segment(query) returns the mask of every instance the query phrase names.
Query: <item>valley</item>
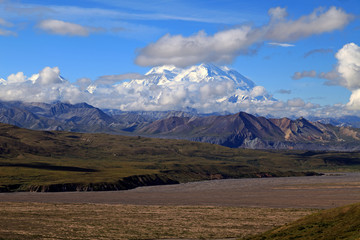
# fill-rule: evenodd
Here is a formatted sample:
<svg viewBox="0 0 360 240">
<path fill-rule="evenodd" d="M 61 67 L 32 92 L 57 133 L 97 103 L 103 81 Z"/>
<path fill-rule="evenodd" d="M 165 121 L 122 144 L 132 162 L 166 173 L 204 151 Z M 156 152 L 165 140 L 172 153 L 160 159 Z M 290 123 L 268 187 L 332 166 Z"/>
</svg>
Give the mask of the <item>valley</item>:
<svg viewBox="0 0 360 240">
<path fill-rule="evenodd" d="M 318 226 L 314 222 L 312 213 L 324 214 L 319 209 L 329 208 L 336 218 L 341 218 L 336 207 L 359 202 L 360 152 L 300 150 L 284 150 L 231 148 L 215 144 L 168 138 L 152 138 L 141 136 L 127 136 L 115 134 L 31 130 L 6 124 L 0 124 L 0 226 L 0 239 L 52 239 L 63 238 L 68 239 L 107 238 L 125 239 L 200 238 L 212 239 L 227 238 L 252 238 L 254 234 L 264 234 L 273 240 L 273 227 L 284 229 L 284 234 L 307 234 L 307 232 L 298 233 L 296 229 L 308 229 L 307 225 L 316 226 L 317 231 L 332 232 L 333 224 Z M 231 115 L 240 127 L 243 121 L 249 127 L 249 119 L 253 121 L 256 131 L 279 121 L 260 118 L 244 113 Z M 318 124 L 316 128 L 309 122 L 301 118 L 298 122 L 284 121 L 294 130 L 300 122 L 302 126 L 293 137 L 307 136 L 314 129 L 321 135 Z M 356 235 L 346 228 L 337 232 L 338 236 Z M 327 137 L 340 136 L 335 127 L 331 127 Z M 355 213 L 349 214 L 348 219 L 356 218 L 358 205 L 354 205 Z M 305 227 L 292 222 L 300 218 L 304 220 Z M 294 224 L 294 228 L 285 229 L 283 224 Z M 164 119 L 152 122 L 158 127 Z M 179 117 L 171 116 L 166 122 Z"/>
<path fill-rule="evenodd" d="M 331 173 L 323 176 L 279 178 L 259 178 L 218 180 L 195 182 L 175 185 L 144 187 L 126 191 L 35 193 L 24 192 L 14 193 L 0 193 L 0 239 L 42 239 L 46 238 L 83 239 L 95 238 L 100 239 L 167 239 L 171 238 L 182 239 L 220 239 L 224 238 L 239 239 L 283 239 L 287 236 L 304 236 L 305 240 L 311 233 L 313 237 L 330 236 L 335 230 L 337 235 L 346 237 L 357 236 L 353 230 L 358 226 L 358 219 L 359 204 L 347 205 L 360 201 L 360 173 Z M 252 235 L 265 233 L 257 237 Z M 339 224 L 344 227 L 338 229 Z"/>
</svg>

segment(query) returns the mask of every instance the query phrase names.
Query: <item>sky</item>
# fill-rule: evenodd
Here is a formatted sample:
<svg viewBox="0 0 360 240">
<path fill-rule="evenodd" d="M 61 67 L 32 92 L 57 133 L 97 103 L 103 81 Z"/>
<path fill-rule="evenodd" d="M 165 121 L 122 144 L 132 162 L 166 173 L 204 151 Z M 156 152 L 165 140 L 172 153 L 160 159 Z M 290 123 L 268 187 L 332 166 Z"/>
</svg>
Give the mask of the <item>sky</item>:
<svg viewBox="0 0 360 240">
<path fill-rule="evenodd" d="M 237 71 L 265 89 L 267 95 L 277 101 L 246 102 L 235 105 L 217 105 L 216 110 L 233 112 L 245 110 L 263 115 L 289 116 L 308 115 L 325 116 L 360 115 L 360 2 L 356 0 L 264 0 L 254 1 L 232 0 L 100 0 L 54 0 L 50 1 L 30 0 L 0 0 L 0 100 L 39 101 L 45 102 L 60 101 L 73 103 L 85 101 L 97 107 L 127 110 L 183 110 L 192 107 L 194 93 L 187 89 L 172 89 L 165 100 L 150 103 L 149 97 L 153 88 L 143 88 L 125 89 L 126 82 L 143 77 L 153 66 L 170 65 L 185 69 L 205 62 L 228 67 Z M 235 93 L 228 89 L 215 96 Z M 112 79 L 106 84 L 98 85 L 103 79 Z M 212 107 L 197 110 L 210 113 Z M 89 86 L 96 86 L 96 90 L 89 93 Z M 219 87 L 226 83 L 218 82 Z M 171 100 L 173 104 L 164 104 Z M 207 87 L 217 88 L 213 85 Z"/>
</svg>

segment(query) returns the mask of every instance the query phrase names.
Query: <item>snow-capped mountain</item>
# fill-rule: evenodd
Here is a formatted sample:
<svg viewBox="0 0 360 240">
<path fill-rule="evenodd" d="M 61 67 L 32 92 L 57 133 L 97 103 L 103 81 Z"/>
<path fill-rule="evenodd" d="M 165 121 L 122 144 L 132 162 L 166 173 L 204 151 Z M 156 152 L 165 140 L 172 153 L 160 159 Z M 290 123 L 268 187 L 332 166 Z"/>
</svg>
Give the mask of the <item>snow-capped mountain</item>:
<svg viewBox="0 0 360 240">
<path fill-rule="evenodd" d="M 250 102 L 277 101 L 266 92 L 264 87 L 255 85 L 255 83 L 238 72 L 225 66 L 219 67 L 212 64 L 202 64 L 184 68 L 178 68 L 172 65 L 167 65 L 155 67 L 146 73 L 142 78 L 125 81 L 115 84 L 116 94 L 120 94 L 125 95 L 119 109 L 127 111 L 146 110 L 156 111 L 161 110 L 178 110 L 183 111 L 190 108 L 195 109 L 200 113 L 219 112 L 227 111 L 234 112 L 239 111 L 240 107 L 239 104 Z M 97 86 L 92 85 L 88 87 L 88 92 L 93 93 L 97 91 L 105 91 L 97 88 Z"/>
<path fill-rule="evenodd" d="M 157 67 L 152 68 L 149 72 L 145 74 L 147 80 L 150 80 L 150 82 L 155 83 L 159 85 L 166 85 L 170 86 L 175 84 L 173 83 L 201 83 L 218 82 L 229 81 L 233 83 L 235 88 L 248 91 L 256 86 L 253 82 L 236 71 L 232 70 L 225 66 L 223 67 L 218 67 L 212 64 L 202 64 L 198 66 L 192 66 L 185 69 L 177 68 L 171 65 L 168 65 Z"/>
</svg>

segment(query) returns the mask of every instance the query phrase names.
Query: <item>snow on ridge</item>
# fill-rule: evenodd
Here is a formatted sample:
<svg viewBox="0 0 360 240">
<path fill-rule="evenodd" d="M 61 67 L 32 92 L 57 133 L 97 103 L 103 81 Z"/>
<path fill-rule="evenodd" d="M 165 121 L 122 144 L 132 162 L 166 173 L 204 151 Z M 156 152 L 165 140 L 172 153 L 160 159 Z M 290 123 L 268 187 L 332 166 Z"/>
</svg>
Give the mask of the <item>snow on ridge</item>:
<svg viewBox="0 0 360 240">
<path fill-rule="evenodd" d="M 144 79 L 132 80 L 138 83 L 148 84 L 165 85 L 174 85 L 173 81 L 174 82 L 191 83 L 219 82 L 228 81 L 234 84 L 235 89 L 247 90 L 248 91 L 257 85 L 254 82 L 242 75 L 240 73 L 225 66 L 221 67 L 218 67 L 212 64 L 204 63 L 202 64 L 188 67 L 183 69 L 181 68 L 177 68 L 172 65 L 167 65 L 155 67 L 146 73 Z"/>
</svg>

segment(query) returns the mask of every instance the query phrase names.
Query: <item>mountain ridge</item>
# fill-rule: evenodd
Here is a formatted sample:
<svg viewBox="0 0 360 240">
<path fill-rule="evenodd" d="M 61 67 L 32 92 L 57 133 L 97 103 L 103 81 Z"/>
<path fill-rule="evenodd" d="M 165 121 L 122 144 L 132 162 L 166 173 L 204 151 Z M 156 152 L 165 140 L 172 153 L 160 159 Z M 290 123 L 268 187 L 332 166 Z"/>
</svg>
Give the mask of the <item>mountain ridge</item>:
<svg viewBox="0 0 360 240">
<path fill-rule="evenodd" d="M 196 141 L 213 143 L 230 147 L 256 148 L 263 149 L 297 149 L 320 150 L 339 150 L 344 149 L 359 150 L 358 143 L 360 135 L 360 130 L 346 127 L 337 127 L 316 122 L 312 123 L 303 118 L 292 120 L 287 118 L 277 119 L 268 119 L 264 117 L 256 117 L 250 114 L 243 112 L 237 114 L 222 116 L 198 117 L 180 119 L 175 117 L 158 120 L 137 131 L 139 133 L 150 136 L 167 137 L 175 136 L 179 138 Z M 160 127 L 166 126 L 165 129 Z"/>
<path fill-rule="evenodd" d="M 304 118 L 299 118 L 294 120 L 287 118 L 268 118 L 252 115 L 245 112 L 225 115 L 202 115 L 195 112 L 170 111 L 144 112 L 127 112 L 115 110 L 102 110 L 85 103 L 73 104 L 57 102 L 51 104 L 43 103 L 0 102 L 0 122 L 14 125 L 25 128 L 37 130 L 57 130 L 77 132 L 98 132 L 115 134 L 147 136 L 152 137 L 185 139 L 195 141 L 212 143 L 234 148 L 273 149 L 328 150 L 355 151 L 360 150 L 360 129 L 344 126 L 338 127 L 333 125 L 309 121 Z"/>
</svg>

